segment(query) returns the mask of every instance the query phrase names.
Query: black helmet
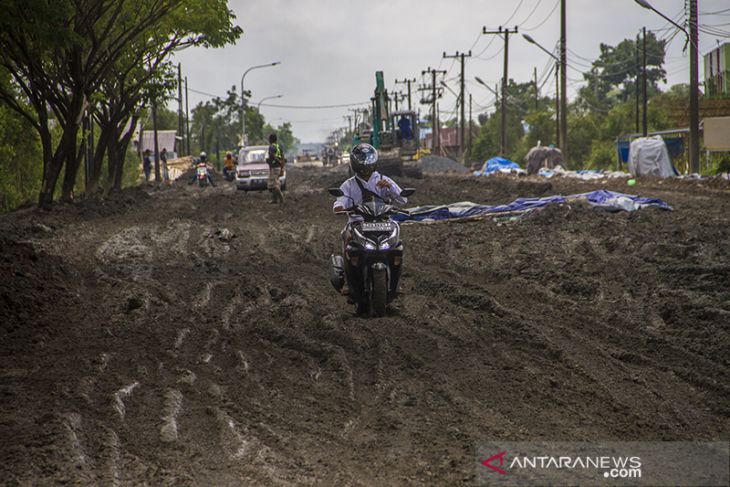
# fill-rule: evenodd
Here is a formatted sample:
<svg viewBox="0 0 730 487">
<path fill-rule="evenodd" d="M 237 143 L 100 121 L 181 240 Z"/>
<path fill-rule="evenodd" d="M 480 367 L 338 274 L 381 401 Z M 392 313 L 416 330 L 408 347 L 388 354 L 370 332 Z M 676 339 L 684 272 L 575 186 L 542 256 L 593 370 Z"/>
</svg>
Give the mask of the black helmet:
<svg viewBox="0 0 730 487">
<path fill-rule="evenodd" d="M 378 158 L 377 151 L 372 145 L 365 143 L 360 143 L 353 147 L 350 152 L 350 164 L 354 173 L 367 180 L 373 172 L 377 170 L 377 162 Z"/>
</svg>

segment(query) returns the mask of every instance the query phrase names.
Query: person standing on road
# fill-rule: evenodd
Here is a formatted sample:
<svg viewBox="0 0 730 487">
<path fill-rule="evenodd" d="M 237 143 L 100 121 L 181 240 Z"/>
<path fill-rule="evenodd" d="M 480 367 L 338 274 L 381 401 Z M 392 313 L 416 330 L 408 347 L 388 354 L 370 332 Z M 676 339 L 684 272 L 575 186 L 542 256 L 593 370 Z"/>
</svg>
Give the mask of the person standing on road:
<svg viewBox="0 0 730 487">
<path fill-rule="evenodd" d="M 146 149 L 143 154 L 143 171 L 145 179 L 145 182 L 149 182 L 152 164 L 151 159 L 151 149 Z"/>
<path fill-rule="evenodd" d="M 269 166 L 269 174 L 267 186 L 272 195 L 271 203 L 277 203 L 284 204 L 284 199 L 281 189 L 281 183 L 279 178 L 284 175 L 285 160 L 281 146 L 277 142 L 277 134 L 269 134 L 269 140 L 270 144 L 266 161 Z"/>
</svg>

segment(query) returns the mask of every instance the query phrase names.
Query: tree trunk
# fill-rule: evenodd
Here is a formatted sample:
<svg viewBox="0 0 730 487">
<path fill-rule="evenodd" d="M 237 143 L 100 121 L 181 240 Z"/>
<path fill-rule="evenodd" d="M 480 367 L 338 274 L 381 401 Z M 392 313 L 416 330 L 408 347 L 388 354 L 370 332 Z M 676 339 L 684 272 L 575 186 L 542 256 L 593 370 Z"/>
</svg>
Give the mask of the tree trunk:
<svg viewBox="0 0 730 487">
<path fill-rule="evenodd" d="M 121 133 L 124 129 L 125 125 L 117 125 L 121 127 L 117 133 L 116 131 L 114 139 L 109 144 L 110 169 L 109 174 L 110 182 L 112 186 L 110 189 L 116 191 L 122 190 L 122 183 L 127 150 L 135 129 L 138 120 L 138 116 L 133 116 L 128 129 L 125 133 Z M 114 169 L 112 172 L 112 157 L 114 161 L 113 167 Z"/>
<path fill-rule="evenodd" d="M 85 192 L 89 195 L 93 195 L 99 191 L 99 182 L 100 182 L 104 156 L 107 151 L 108 142 L 111 136 L 108 125 L 99 123 L 100 133 L 94 152 L 90 170 L 89 182 Z"/>
<path fill-rule="evenodd" d="M 66 147 L 65 151 L 66 155 L 66 164 L 60 201 L 65 203 L 74 201 L 74 189 L 78 170 L 80 166 L 80 158 L 77 152 L 77 141 L 74 133 L 74 137 L 68 137 L 65 141 Z"/>
</svg>

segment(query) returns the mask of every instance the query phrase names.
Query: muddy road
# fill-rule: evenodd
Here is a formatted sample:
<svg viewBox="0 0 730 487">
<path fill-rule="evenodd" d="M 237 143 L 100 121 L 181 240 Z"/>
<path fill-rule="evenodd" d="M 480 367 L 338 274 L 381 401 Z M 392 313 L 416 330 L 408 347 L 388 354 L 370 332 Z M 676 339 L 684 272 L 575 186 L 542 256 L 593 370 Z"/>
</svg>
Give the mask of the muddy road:
<svg viewBox="0 0 730 487">
<path fill-rule="evenodd" d="M 552 206 L 517 222 L 482 221 L 402 227 L 406 253 L 401 297 L 385 318 L 360 318 L 329 286 L 326 267 L 343 221 L 331 214 L 332 198 L 322 190 L 343 180 L 343 172 L 312 168 L 291 171 L 285 210 L 268 205 L 266 193 L 244 194 L 225 184 L 202 191 L 182 183 L 160 191 L 133 189 L 109 199 L 56 208 L 47 214 L 28 208 L 0 217 L 0 317 L 0 477 L 3 485 L 376 485 L 471 485 L 475 477 L 475 447 L 493 440 L 727 440 L 730 436 L 730 191 L 727 187 L 689 182 L 640 182 L 631 192 L 666 199 L 676 211 L 642 210 L 632 213 L 605 213 L 577 204 Z M 625 183 L 433 176 L 401 183 L 419 188 L 411 204 L 456 202 L 505 203 L 517 197 L 575 193 L 604 188 L 626 191 Z"/>
</svg>

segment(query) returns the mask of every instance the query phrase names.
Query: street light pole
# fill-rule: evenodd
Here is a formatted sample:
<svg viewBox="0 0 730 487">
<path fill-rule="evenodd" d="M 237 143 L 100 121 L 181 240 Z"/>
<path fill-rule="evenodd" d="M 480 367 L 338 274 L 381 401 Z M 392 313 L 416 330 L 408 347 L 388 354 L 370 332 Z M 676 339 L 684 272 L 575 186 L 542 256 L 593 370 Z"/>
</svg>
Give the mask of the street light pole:
<svg viewBox="0 0 730 487">
<path fill-rule="evenodd" d="M 281 63 L 278 61 L 271 63 L 258 65 L 248 68 L 243 74 L 241 78 L 241 141 L 241 145 L 244 146 L 246 145 L 246 139 L 245 116 L 245 107 L 246 103 L 245 99 L 244 82 L 245 77 L 251 70 L 262 68 L 275 66 Z"/>
<path fill-rule="evenodd" d="M 258 102 L 257 107 L 257 109 L 260 113 L 260 109 L 263 102 L 267 100 L 272 99 L 282 98 L 283 95 L 276 95 L 274 96 L 268 96 L 263 98 Z"/>
<path fill-rule="evenodd" d="M 680 30 L 686 35 L 690 51 L 690 138 L 689 142 L 690 148 L 690 173 L 699 173 L 699 88 L 698 59 L 698 36 L 697 13 L 697 0 L 689 0 L 689 22 L 690 32 L 655 8 L 645 0 L 634 0 L 641 6 L 656 13 Z"/>
<path fill-rule="evenodd" d="M 567 140 L 567 123 L 563 127 L 563 121 L 568 119 L 562 118 L 566 109 L 564 103 L 566 103 L 566 98 L 562 96 L 559 89 L 560 83 L 559 75 L 561 74 L 560 65 L 561 67 L 561 60 L 551 52 L 538 43 L 529 35 L 523 33 L 523 38 L 530 43 L 535 45 L 546 53 L 556 61 L 556 142 L 563 153 L 564 159 L 567 163 L 567 159 L 565 155 L 565 144 Z"/>
</svg>

